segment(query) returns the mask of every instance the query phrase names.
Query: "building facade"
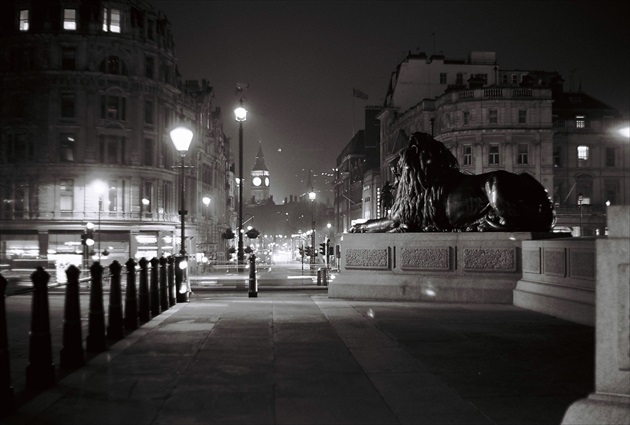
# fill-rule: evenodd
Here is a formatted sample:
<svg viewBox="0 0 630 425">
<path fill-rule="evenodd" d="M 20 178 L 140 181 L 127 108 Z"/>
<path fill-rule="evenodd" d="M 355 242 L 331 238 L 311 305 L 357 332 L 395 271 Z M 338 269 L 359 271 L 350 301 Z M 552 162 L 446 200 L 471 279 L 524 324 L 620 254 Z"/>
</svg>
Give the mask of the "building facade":
<svg viewBox="0 0 630 425">
<path fill-rule="evenodd" d="M 5 266 L 20 260 L 34 259 L 52 265 L 97 259 L 106 265 L 114 259 L 124 263 L 127 259 L 175 254 L 181 250 L 179 234 L 181 188 L 185 187 L 186 248 L 192 268 L 206 259 L 225 257 L 220 229 L 229 227 L 229 185 L 231 156 L 229 142 L 223 133 L 221 112 L 213 104 L 213 90 L 206 81 L 182 81 L 177 65 L 170 24 L 162 13 L 145 2 L 128 0 L 112 1 L 85 0 L 72 2 L 52 1 L 11 1 L 0 6 L 0 115 L 0 263 Z M 169 135 L 171 129 L 183 123 L 194 132 L 193 142 L 182 163 Z M 89 249 L 81 246 L 81 236 L 89 222 L 95 225 L 95 245 Z"/>
<path fill-rule="evenodd" d="M 536 178 L 547 190 L 557 209 L 557 229 L 569 230 L 576 236 L 595 236 L 605 234 L 606 204 L 630 203 L 630 147 L 627 138 L 617 132 L 623 123 L 619 112 L 582 92 L 564 92 L 562 76 L 554 72 L 513 70 L 500 70 L 493 53 L 471 53 L 467 60 L 451 60 L 410 54 L 397 68 L 390 80 L 386 100 L 379 115 L 380 125 L 381 182 L 394 181 L 389 164 L 408 143 L 409 136 L 416 132 L 429 133 L 445 144 L 457 158 L 462 172 L 476 174 L 503 169 L 518 174 L 527 173 Z M 441 66 L 439 72 L 430 69 L 435 61 Z M 465 66 L 479 66 L 467 75 Z"/>
</svg>

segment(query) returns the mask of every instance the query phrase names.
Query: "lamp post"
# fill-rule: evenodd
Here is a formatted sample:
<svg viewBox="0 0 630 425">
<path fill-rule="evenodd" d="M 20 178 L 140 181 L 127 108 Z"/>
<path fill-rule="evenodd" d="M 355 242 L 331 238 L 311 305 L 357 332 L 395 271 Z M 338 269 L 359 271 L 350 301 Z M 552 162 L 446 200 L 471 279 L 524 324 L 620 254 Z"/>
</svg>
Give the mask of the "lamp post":
<svg viewBox="0 0 630 425">
<path fill-rule="evenodd" d="M 101 262 L 101 212 L 103 203 L 103 199 L 102 199 L 106 186 L 103 181 L 97 180 L 94 185 L 94 189 L 98 196 L 98 222 L 97 220 L 98 228 L 98 239 L 97 243 L 98 261 Z"/>
<path fill-rule="evenodd" d="M 176 149 L 180 153 L 181 161 L 181 167 L 180 190 L 181 194 L 180 205 L 180 209 L 179 213 L 181 218 L 181 243 L 180 252 L 184 257 L 186 254 L 185 241 L 185 216 L 187 212 L 185 209 L 185 172 L 184 159 L 187 153 L 191 143 L 193 135 L 192 131 L 189 129 L 181 126 L 174 129 L 170 132 L 170 136 Z"/>
<path fill-rule="evenodd" d="M 314 207 L 314 202 L 316 198 L 316 194 L 312 188 L 308 195 L 311 202 L 311 220 L 312 224 L 311 231 L 311 239 L 312 253 L 310 261 L 311 265 L 311 271 L 314 267 L 315 261 L 315 230 Z"/>
<path fill-rule="evenodd" d="M 583 198 L 583 194 L 580 192 L 578 195 L 578 203 L 580 216 L 579 221 L 579 228 L 580 230 L 579 237 L 582 237 L 583 233 L 582 224 L 582 208 Z"/>
<path fill-rule="evenodd" d="M 242 194 L 243 182 L 243 122 L 245 122 L 247 117 L 247 110 L 242 106 L 243 102 L 243 98 L 241 97 L 240 102 L 240 106 L 234 110 L 236 120 L 239 124 L 239 165 L 238 194 L 239 199 L 238 224 L 238 246 L 237 257 L 238 265 L 237 270 L 240 271 L 243 264 L 244 255 L 243 248 L 243 206 Z"/>
</svg>

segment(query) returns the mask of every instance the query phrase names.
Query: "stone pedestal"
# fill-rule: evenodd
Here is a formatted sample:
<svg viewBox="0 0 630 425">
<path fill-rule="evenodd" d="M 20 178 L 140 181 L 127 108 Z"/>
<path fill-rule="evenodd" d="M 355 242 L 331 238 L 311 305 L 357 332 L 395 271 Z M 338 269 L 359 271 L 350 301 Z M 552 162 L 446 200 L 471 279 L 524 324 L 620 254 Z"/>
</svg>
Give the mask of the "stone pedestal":
<svg viewBox="0 0 630 425">
<path fill-rule="evenodd" d="M 549 233 L 541 234 L 522 232 L 475 232 L 471 233 L 414 233 L 344 234 L 341 246 L 340 272 L 329 286 L 329 296 L 342 298 L 475 303 L 493 303 L 512 304 L 513 291 L 522 274 L 521 255 L 521 241 L 555 236 Z"/>
<path fill-rule="evenodd" d="M 571 405 L 565 414 L 562 424 L 622 424 L 626 425 L 630 423 L 630 206 L 611 206 L 608 210 L 608 237 L 596 241 L 597 262 L 596 269 L 596 337 L 595 392 Z"/>
<path fill-rule="evenodd" d="M 513 302 L 515 306 L 546 314 L 585 325 L 594 326 L 595 320 L 595 251 L 596 240 L 592 238 L 576 238 L 569 237 L 561 239 L 522 241 L 522 260 L 523 274 L 522 279 L 518 281 L 514 294 Z"/>
</svg>

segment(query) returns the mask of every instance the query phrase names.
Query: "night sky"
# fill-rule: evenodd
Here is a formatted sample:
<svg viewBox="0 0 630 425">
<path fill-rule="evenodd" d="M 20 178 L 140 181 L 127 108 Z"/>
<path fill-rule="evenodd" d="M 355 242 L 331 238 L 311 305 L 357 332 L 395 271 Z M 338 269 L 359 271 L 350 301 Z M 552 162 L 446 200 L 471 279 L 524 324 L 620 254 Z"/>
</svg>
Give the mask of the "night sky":
<svg viewBox="0 0 630 425">
<path fill-rule="evenodd" d="M 237 81 L 250 84 L 245 105 L 249 112 L 244 129 L 244 175 L 249 176 L 260 140 L 272 178 L 272 193 L 276 201 L 305 191 L 304 179 L 308 170 L 331 171 L 341 150 L 349 141 L 355 131 L 363 127 L 363 106 L 382 104 L 392 72 L 409 51 L 443 54 L 447 58 L 466 58 L 469 51 L 495 51 L 500 69 L 559 71 L 565 80 L 565 91 L 578 88 L 619 110 L 627 120 L 630 109 L 630 13 L 628 1 L 553 1 L 474 0 L 464 1 L 267 1 L 151 0 L 153 4 L 165 13 L 172 25 L 179 68 L 183 79 L 207 79 L 216 92 L 215 105 L 222 108 L 225 134 L 230 137 L 237 162 L 238 128 L 232 113 L 238 102 L 235 91 Z M 353 86 L 369 95 L 368 101 L 352 97 Z"/>
</svg>

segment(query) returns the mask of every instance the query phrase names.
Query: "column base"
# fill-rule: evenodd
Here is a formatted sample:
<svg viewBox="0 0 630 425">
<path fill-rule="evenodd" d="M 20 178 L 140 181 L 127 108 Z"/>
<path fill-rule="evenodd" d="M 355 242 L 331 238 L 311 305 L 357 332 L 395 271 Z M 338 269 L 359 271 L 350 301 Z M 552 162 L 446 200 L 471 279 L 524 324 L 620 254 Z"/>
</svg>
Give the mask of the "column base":
<svg viewBox="0 0 630 425">
<path fill-rule="evenodd" d="M 630 423 L 630 397 L 613 395 L 592 393 L 587 398 L 578 400 L 571 405 L 567 410 L 562 421 L 562 425 L 584 424 L 585 425 L 595 424 L 620 425 L 626 425 Z"/>
</svg>

